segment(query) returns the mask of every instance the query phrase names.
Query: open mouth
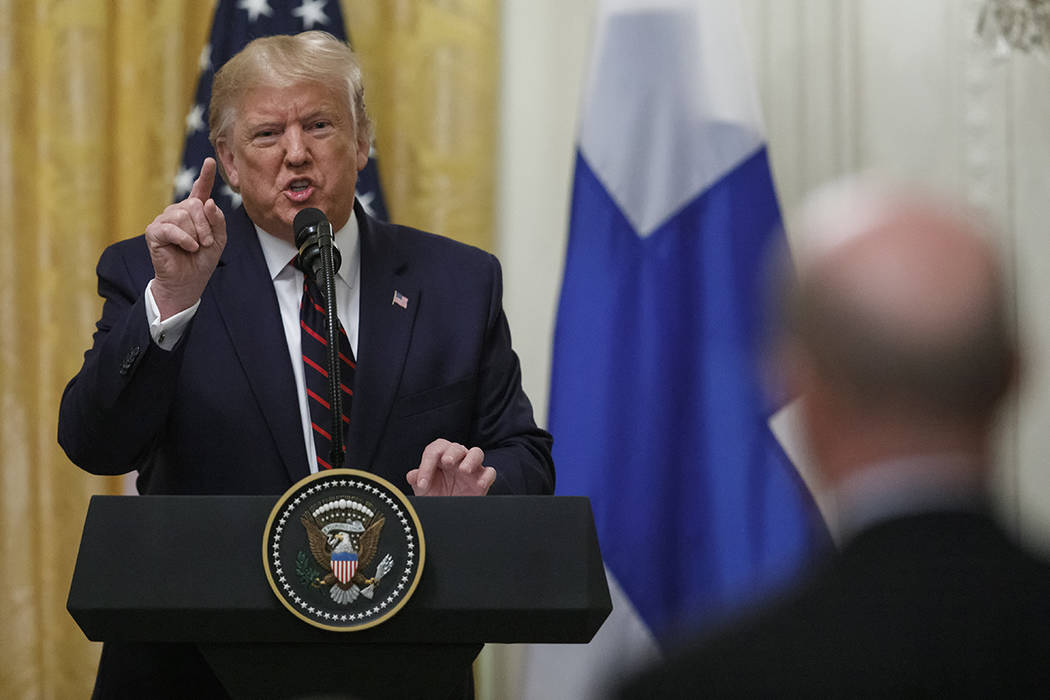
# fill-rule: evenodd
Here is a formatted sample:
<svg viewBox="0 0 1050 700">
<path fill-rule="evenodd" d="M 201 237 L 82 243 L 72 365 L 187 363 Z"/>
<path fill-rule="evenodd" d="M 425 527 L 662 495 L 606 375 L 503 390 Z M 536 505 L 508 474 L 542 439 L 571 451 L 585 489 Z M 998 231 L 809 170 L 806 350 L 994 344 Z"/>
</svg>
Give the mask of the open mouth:
<svg viewBox="0 0 1050 700">
<path fill-rule="evenodd" d="M 305 201 L 312 193 L 314 188 L 309 181 L 301 180 L 291 182 L 286 190 L 286 195 L 294 201 L 299 202 Z"/>
</svg>

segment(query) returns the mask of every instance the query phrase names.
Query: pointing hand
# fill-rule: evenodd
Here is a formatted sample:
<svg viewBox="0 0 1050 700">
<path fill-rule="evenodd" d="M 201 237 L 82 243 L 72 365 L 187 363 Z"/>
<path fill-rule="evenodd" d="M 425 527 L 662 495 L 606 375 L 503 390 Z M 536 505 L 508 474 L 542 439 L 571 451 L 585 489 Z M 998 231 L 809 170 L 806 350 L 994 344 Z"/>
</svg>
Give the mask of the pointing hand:
<svg viewBox="0 0 1050 700">
<path fill-rule="evenodd" d="M 210 157 L 205 159 L 199 176 L 193 184 L 189 196 L 182 201 L 168 206 L 146 229 L 145 236 L 155 273 L 152 292 L 160 312 L 161 319 L 165 319 L 193 305 L 200 297 L 217 264 L 226 242 L 226 229 L 224 215 L 210 195 L 217 169 L 216 161 Z"/>
</svg>

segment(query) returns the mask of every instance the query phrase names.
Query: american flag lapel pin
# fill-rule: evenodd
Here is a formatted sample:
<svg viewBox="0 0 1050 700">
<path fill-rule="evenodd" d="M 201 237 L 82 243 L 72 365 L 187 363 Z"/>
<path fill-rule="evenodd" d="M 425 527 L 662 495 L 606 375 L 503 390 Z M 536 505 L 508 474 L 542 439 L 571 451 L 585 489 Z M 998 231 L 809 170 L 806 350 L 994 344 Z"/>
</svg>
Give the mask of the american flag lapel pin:
<svg viewBox="0 0 1050 700">
<path fill-rule="evenodd" d="M 407 309 L 408 302 L 408 298 L 397 290 L 395 290 L 393 294 L 392 305 L 397 305 L 403 309 Z"/>
</svg>

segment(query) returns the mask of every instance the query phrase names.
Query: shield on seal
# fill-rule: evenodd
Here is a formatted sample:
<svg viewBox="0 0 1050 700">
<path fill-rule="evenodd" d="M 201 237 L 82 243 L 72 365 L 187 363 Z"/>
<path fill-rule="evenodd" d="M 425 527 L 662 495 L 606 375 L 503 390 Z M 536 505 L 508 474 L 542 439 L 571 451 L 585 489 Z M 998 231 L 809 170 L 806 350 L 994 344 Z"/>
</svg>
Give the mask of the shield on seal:
<svg viewBox="0 0 1050 700">
<path fill-rule="evenodd" d="M 357 570 L 358 560 L 356 553 L 350 552 L 333 552 L 331 556 L 331 563 L 332 571 L 338 580 L 343 584 L 347 584 L 353 577 Z"/>
</svg>

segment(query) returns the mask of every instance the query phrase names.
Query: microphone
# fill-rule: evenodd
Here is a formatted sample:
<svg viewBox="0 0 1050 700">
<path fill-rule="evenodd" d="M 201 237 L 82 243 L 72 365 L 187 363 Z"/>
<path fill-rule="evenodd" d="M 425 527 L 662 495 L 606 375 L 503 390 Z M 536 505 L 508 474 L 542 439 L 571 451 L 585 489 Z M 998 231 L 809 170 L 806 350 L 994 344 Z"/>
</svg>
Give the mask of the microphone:
<svg viewBox="0 0 1050 700">
<path fill-rule="evenodd" d="M 341 256 L 335 244 L 331 223 L 323 212 L 315 208 L 306 208 L 297 213 L 293 221 L 295 244 L 298 248 L 297 265 L 305 274 L 312 274 L 322 295 L 325 309 L 326 351 L 328 378 L 328 401 L 332 413 L 331 440 L 329 463 L 335 468 L 341 467 L 345 458 L 343 445 L 341 373 L 339 355 L 339 327 L 335 288 L 335 274 L 341 263 Z"/>
<path fill-rule="evenodd" d="M 297 213 L 293 221 L 295 244 L 298 249 L 297 266 L 306 273 L 312 274 L 320 290 L 326 291 L 323 260 L 327 256 L 321 252 L 331 252 L 332 270 L 333 274 L 341 265 L 341 255 L 334 242 L 332 227 L 327 217 L 321 210 L 314 208 L 306 208 Z"/>
</svg>

